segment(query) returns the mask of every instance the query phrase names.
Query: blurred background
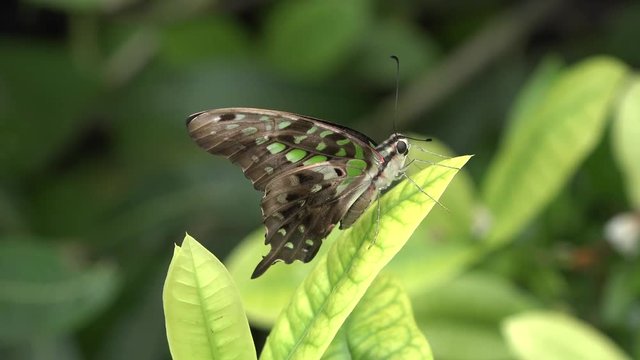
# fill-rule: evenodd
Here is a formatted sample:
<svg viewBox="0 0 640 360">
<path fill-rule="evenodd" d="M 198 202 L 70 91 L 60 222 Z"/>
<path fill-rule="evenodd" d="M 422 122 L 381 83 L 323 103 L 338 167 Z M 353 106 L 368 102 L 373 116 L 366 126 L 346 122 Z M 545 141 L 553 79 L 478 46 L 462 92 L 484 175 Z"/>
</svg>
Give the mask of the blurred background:
<svg viewBox="0 0 640 360">
<path fill-rule="evenodd" d="M 258 107 L 300 113 L 347 125 L 382 142 L 391 132 L 394 117 L 400 131 L 432 136 L 448 146 L 447 154 L 476 154 L 465 170 L 472 183 L 481 184 L 497 150 L 518 94 L 542 63 L 573 64 L 596 54 L 611 55 L 631 69 L 640 66 L 640 3 L 636 1 L 504 0 L 404 0 L 391 2 L 371 0 L 233 0 L 12 0 L 0 2 L 0 359 L 168 359 L 161 302 L 162 286 L 174 245 L 187 231 L 223 260 L 243 238 L 261 226 L 259 195 L 236 167 L 199 149 L 187 135 L 183 120 L 191 113 L 217 107 Z M 637 264 L 637 241 L 621 249 L 604 240 L 604 227 L 616 215 L 633 211 L 620 173 L 613 164 L 610 140 L 605 136 L 568 180 L 564 188 L 511 241 L 465 267 L 463 278 L 451 277 L 446 302 L 454 304 L 472 289 L 491 289 L 521 304 L 564 310 L 590 324 L 632 357 L 640 358 L 640 271 Z M 498 329 L 501 312 L 491 319 L 481 307 L 476 314 L 448 309 L 440 314 L 437 306 L 421 314 L 428 320 L 422 326 L 438 359 L 512 359 Z M 394 112 L 395 67 L 390 54 L 400 57 L 400 101 Z M 260 347 L 267 330 L 255 327 L 256 342 Z M 477 344 L 474 353 L 464 353 L 465 344 Z"/>
</svg>

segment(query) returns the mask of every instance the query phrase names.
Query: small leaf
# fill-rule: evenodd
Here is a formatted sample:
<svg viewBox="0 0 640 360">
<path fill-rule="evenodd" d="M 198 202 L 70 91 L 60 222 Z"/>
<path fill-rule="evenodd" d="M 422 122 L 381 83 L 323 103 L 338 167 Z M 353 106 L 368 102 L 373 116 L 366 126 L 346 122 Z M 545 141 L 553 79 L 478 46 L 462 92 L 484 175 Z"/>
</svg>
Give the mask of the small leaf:
<svg viewBox="0 0 640 360">
<path fill-rule="evenodd" d="M 637 140 L 640 139 L 640 78 L 636 77 L 634 81 L 627 91 L 617 109 L 617 116 L 613 124 L 612 134 L 611 132 L 613 152 L 616 161 L 624 176 L 626 188 L 630 202 L 635 209 L 640 209 L 640 165 L 640 147 Z"/>
<path fill-rule="evenodd" d="M 98 265 L 79 271 L 73 269 L 64 260 L 63 254 L 53 246 L 38 242 L 33 239 L 6 237 L 0 240 L 0 320 L 0 342 L 9 343 L 22 341 L 59 334 L 70 333 L 85 324 L 99 313 L 111 302 L 117 292 L 118 278 L 113 266 Z"/>
<path fill-rule="evenodd" d="M 369 288 L 325 353 L 322 359 L 432 359 L 431 351 L 428 342 L 417 326 L 412 313 L 409 297 L 399 283 L 390 277 L 380 275 Z"/>
<path fill-rule="evenodd" d="M 584 360 L 626 360 L 630 358 L 625 354 L 610 340 L 589 325 L 567 315 L 553 312 L 527 312 L 508 318 L 503 324 L 503 332 L 515 354 L 521 359 L 528 360 L 540 359 L 551 360 L 579 359 Z"/>
<path fill-rule="evenodd" d="M 317 79 L 328 75 L 352 55 L 361 38 L 365 37 L 370 18 L 370 2 L 365 0 L 344 1 L 340 0 L 312 0 L 303 2 L 297 1 L 287 1 L 279 3 L 267 19 L 265 34 L 266 56 L 278 68 L 294 76 L 309 79 Z"/>
<path fill-rule="evenodd" d="M 609 106 L 617 92 L 626 70 L 623 64 L 611 58 L 597 57 L 583 62 L 570 68 L 554 83 L 538 106 L 525 113 L 520 113 L 521 119 L 516 119 L 517 129 L 509 133 L 509 137 L 505 138 L 486 178 L 483 194 L 484 199 L 492 214 L 494 223 L 489 235 L 490 243 L 497 244 L 507 240 L 541 210 L 563 186 L 584 158 L 589 154 L 599 141 L 605 128 Z"/>
<path fill-rule="evenodd" d="M 163 290 L 163 302 L 168 341 L 172 356 L 175 360 L 186 359 L 255 359 L 256 355 L 247 320 L 242 307 L 239 295 L 228 272 L 218 260 L 192 237 L 186 234 L 182 247 L 175 247 L 173 256 Z"/>
<path fill-rule="evenodd" d="M 434 201 L 419 190 L 410 181 L 403 181 L 381 198 L 380 203 L 382 213 L 378 222 L 376 206 L 371 206 L 351 228 L 343 232 L 330 249 L 326 256 L 316 260 L 316 266 L 294 294 L 289 305 L 278 319 L 265 345 L 261 358 L 268 359 L 295 358 L 308 359 L 319 358 L 327 348 L 342 324 L 357 304 L 379 272 L 401 248 L 434 205 Z M 412 179 L 434 199 L 438 199 L 459 169 L 470 159 L 468 155 L 439 162 L 442 166 L 430 166 Z"/>
</svg>

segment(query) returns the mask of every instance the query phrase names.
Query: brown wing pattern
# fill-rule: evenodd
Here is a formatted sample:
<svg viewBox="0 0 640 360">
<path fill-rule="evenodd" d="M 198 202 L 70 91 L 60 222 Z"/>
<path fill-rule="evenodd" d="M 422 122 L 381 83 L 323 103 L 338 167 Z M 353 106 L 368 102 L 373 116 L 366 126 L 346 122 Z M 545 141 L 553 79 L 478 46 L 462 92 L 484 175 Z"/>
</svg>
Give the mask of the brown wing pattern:
<svg viewBox="0 0 640 360">
<path fill-rule="evenodd" d="M 260 261 L 251 278 L 260 277 L 277 259 L 289 263 L 297 259 L 307 263 L 316 255 L 323 240 L 364 192 L 368 189 L 372 179 L 366 170 L 380 165 L 379 155 L 372 146 L 373 142 L 366 136 L 350 129 L 316 119 L 293 114 L 267 110 L 242 108 L 230 108 L 201 112 L 188 117 L 187 124 L 190 136 L 202 147 L 210 153 L 224 156 L 241 167 L 246 177 L 250 179 L 257 190 L 264 191 L 262 203 L 263 221 L 266 228 L 265 244 L 271 245 L 270 252 Z M 353 219 L 348 219 L 349 226 Z"/>
<path fill-rule="evenodd" d="M 192 115 L 187 120 L 187 126 L 191 137 L 203 148 L 213 154 L 224 156 L 241 167 L 246 177 L 250 179 L 257 190 L 264 190 L 265 186 L 278 174 L 314 161 L 318 163 L 323 155 L 327 160 L 356 158 L 365 161 L 368 169 L 375 160 L 375 151 L 369 138 L 358 132 L 319 120 L 294 114 L 260 109 L 238 108 L 230 108 L 205 111 Z M 346 130 L 350 131 L 347 136 Z"/>
<path fill-rule="evenodd" d="M 265 244 L 271 244 L 271 249 L 258 265 L 251 278 L 259 277 L 277 260 L 282 260 L 286 263 L 290 263 L 297 259 L 306 263 L 312 260 L 318 252 L 323 240 L 343 217 L 349 208 L 369 186 L 366 174 L 349 178 L 344 164 L 326 162 L 292 170 L 276 178 L 267 185 L 262 202 L 263 219 L 266 230 Z"/>
</svg>

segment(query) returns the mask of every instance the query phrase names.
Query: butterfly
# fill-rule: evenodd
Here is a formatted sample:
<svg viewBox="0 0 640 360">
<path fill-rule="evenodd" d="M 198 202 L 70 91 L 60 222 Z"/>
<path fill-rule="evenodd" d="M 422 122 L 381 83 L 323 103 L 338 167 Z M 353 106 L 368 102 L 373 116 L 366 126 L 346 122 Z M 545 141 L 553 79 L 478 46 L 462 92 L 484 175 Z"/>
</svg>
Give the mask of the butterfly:
<svg viewBox="0 0 640 360">
<path fill-rule="evenodd" d="M 210 153 L 223 156 L 240 167 L 255 189 L 264 193 L 261 201 L 262 219 L 266 229 L 265 243 L 271 246 L 269 253 L 259 262 L 251 277 L 256 279 L 280 259 L 288 264 L 296 260 L 307 263 L 315 257 L 324 239 L 339 222 L 341 229 L 349 228 L 378 196 L 381 192 L 402 176 L 410 145 L 408 137 L 395 133 L 379 145 L 362 133 L 346 127 L 315 118 L 280 111 L 246 108 L 225 108 L 198 112 L 187 117 L 187 126 L 189 134 L 198 145 Z"/>
</svg>

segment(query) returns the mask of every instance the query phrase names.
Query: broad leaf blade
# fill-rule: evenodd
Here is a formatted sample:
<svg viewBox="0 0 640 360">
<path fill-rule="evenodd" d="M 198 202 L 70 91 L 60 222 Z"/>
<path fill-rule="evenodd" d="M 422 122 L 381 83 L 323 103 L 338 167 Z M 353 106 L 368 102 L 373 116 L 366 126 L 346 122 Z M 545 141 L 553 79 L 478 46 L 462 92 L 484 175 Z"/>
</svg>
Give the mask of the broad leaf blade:
<svg viewBox="0 0 640 360">
<path fill-rule="evenodd" d="M 522 360 L 536 360 L 540 359 L 551 360 L 579 359 L 584 360 L 626 360 L 631 359 L 625 354 L 612 342 L 603 335 L 590 326 L 576 319 L 563 314 L 550 312 L 529 312 L 511 317 L 503 323 L 503 332 L 516 355 Z"/>
<path fill-rule="evenodd" d="M 382 217 L 377 225 L 377 207 L 372 205 L 357 223 L 349 230 L 344 231 L 325 257 L 319 259 L 316 267 L 295 292 L 289 305 L 278 319 L 266 343 L 261 358 L 268 359 L 294 358 L 305 359 L 319 358 L 327 348 L 342 324 L 357 304 L 379 272 L 401 248 L 434 205 L 433 200 L 421 192 L 410 182 L 403 181 L 381 198 Z M 431 166 L 414 177 L 414 181 L 434 199 L 438 199 L 459 169 L 470 159 L 469 155 L 441 161 L 441 166 Z M 372 243 L 377 231 L 379 225 L 379 230 L 376 242 Z"/>
<path fill-rule="evenodd" d="M 388 276 L 380 275 L 374 282 L 348 318 L 343 327 L 324 354 L 323 359 L 343 359 L 347 358 L 364 359 L 432 359 L 431 351 L 427 341 L 414 320 L 409 297 L 400 284 Z"/>
<path fill-rule="evenodd" d="M 625 178 L 625 183 L 630 201 L 634 208 L 640 209 L 640 165 L 640 146 L 637 145 L 640 138 L 640 78 L 636 78 L 624 97 L 617 110 L 617 116 L 613 124 L 612 134 L 612 145 L 615 158 Z"/>
<path fill-rule="evenodd" d="M 492 243 L 500 243 L 506 240 L 537 214 L 560 189 L 582 161 L 592 150 L 601 138 L 607 119 L 607 111 L 618 89 L 626 70 L 623 64 L 611 58 L 597 57 L 580 63 L 564 73 L 549 90 L 544 100 L 530 112 L 519 114 L 525 118 L 517 120 L 517 131 L 510 132 L 489 170 L 484 189 L 484 199 L 493 216 L 494 224 L 489 236 Z"/>
<path fill-rule="evenodd" d="M 163 291 L 163 301 L 168 341 L 172 356 L 175 360 L 188 359 L 255 359 L 256 355 L 247 320 L 242 307 L 240 297 L 229 274 L 220 262 L 194 239 L 187 235 L 181 248 L 176 246 Z"/>
</svg>

